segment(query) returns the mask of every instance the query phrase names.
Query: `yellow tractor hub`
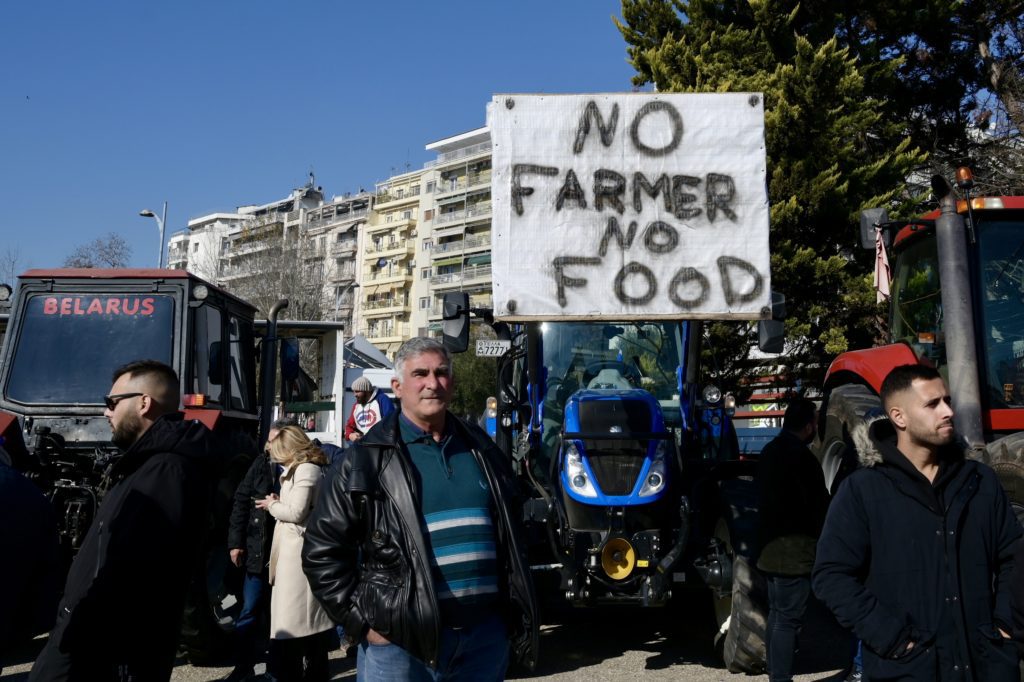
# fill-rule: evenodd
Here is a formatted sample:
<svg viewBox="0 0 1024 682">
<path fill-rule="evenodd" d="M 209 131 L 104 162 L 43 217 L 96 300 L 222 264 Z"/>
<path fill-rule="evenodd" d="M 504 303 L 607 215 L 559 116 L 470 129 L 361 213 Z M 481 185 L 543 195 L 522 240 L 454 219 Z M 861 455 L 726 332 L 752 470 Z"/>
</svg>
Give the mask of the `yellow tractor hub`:
<svg viewBox="0 0 1024 682">
<path fill-rule="evenodd" d="M 609 540 L 602 549 L 601 562 L 604 572 L 611 578 L 615 580 L 623 580 L 631 574 L 636 564 L 636 552 L 630 543 L 625 538 L 617 537 Z"/>
</svg>

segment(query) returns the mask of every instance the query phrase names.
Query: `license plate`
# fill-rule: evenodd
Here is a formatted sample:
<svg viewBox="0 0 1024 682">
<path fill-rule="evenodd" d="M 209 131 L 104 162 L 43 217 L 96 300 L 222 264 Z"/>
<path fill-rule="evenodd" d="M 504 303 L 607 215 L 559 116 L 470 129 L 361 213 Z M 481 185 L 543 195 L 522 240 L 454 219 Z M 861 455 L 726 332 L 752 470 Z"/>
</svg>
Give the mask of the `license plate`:
<svg viewBox="0 0 1024 682">
<path fill-rule="evenodd" d="M 511 341 L 507 340 L 476 340 L 476 355 L 486 357 L 497 357 L 501 356 L 511 348 Z"/>
</svg>

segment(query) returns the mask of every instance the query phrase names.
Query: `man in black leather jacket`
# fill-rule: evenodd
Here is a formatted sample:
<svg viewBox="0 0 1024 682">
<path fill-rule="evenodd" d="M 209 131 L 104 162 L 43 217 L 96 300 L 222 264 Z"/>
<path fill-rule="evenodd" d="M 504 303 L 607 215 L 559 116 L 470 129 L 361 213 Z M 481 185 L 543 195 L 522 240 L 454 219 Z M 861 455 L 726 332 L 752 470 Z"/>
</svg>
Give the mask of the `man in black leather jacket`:
<svg viewBox="0 0 1024 682">
<path fill-rule="evenodd" d="M 302 564 L 314 594 L 333 619 L 360 641 L 357 665 L 359 679 L 503 680 L 510 652 L 518 662 L 532 669 L 537 657 L 538 627 L 536 600 L 518 528 L 520 516 L 514 501 L 516 486 L 508 460 L 478 427 L 464 423 L 446 410 L 452 394 L 451 362 L 446 349 L 434 339 L 416 338 L 405 343 L 396 355 L 393 387 L 402 407 L 368 432 L 333 471 L 307 524 Z"/>
</svg>

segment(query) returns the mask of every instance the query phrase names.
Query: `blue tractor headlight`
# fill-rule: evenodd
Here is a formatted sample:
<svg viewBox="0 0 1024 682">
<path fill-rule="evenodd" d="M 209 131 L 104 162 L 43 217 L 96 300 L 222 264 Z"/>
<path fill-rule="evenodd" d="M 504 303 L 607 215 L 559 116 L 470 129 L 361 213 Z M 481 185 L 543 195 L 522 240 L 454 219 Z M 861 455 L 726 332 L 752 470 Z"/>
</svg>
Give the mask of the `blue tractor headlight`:
<svg viewBox="0 0 1024 682">
<path fill-rule="evenodd" d="M 580 496 L 589 497 L 597 497 L 597 492 L 584 469 L 582 456 L 574 442 L 570 442 L 566 445 L 565 466 L 565 473 L 573 491 Z"/>
<path fill-rule="evenodd" d="M 669 444 L 666 440 L 660 440 L 657 445 L 656 451 L 643 484 L 639 492 L 639 497 L 646 497 L 660 493 L 666 485 L 667 471 L 666 461 Z"/>
</svg>

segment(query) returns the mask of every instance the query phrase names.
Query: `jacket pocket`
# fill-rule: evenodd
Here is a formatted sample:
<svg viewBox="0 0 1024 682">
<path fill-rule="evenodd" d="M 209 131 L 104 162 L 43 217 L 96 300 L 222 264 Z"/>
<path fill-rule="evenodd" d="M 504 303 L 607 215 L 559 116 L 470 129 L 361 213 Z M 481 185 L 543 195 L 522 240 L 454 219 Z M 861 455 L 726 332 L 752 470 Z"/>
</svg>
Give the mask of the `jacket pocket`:
<svg viewBox="0 0 1024 682">
<path fill-rule="evenodd" d="M 936 652 L 934 645 L 934 635 L 927 633 L 921 633 L 920 641 L 916 641 L 913 649 L 900 658 L 885 658 L 864 647 L 864 674 L 867 679 L 880 681 L 893 679 L 908 680 L 920 680 L 930 682 L 939 678 Z"/>
<path fill-rule="evenodd" d="M 1003 680 L 1017 682 L 1019 678 L 1019 657 L 1016 643 L 1011 639 L 1002 637 L 992 624 L 978 626 L 972 638 L 972 649 L 976 658 L 976 664 L 979 668 L 977 678 L 985 681 L 999 682 Z"/>
<path fill-rule="evenodd" d="M 402 643 L 406 615 L 408 610 L 408 587 L 405 581 L 395 581 L 386 576 L 370 574 L 361 579 L 355 603 L 369 627 L 395 643 Z"/>
</svg>

